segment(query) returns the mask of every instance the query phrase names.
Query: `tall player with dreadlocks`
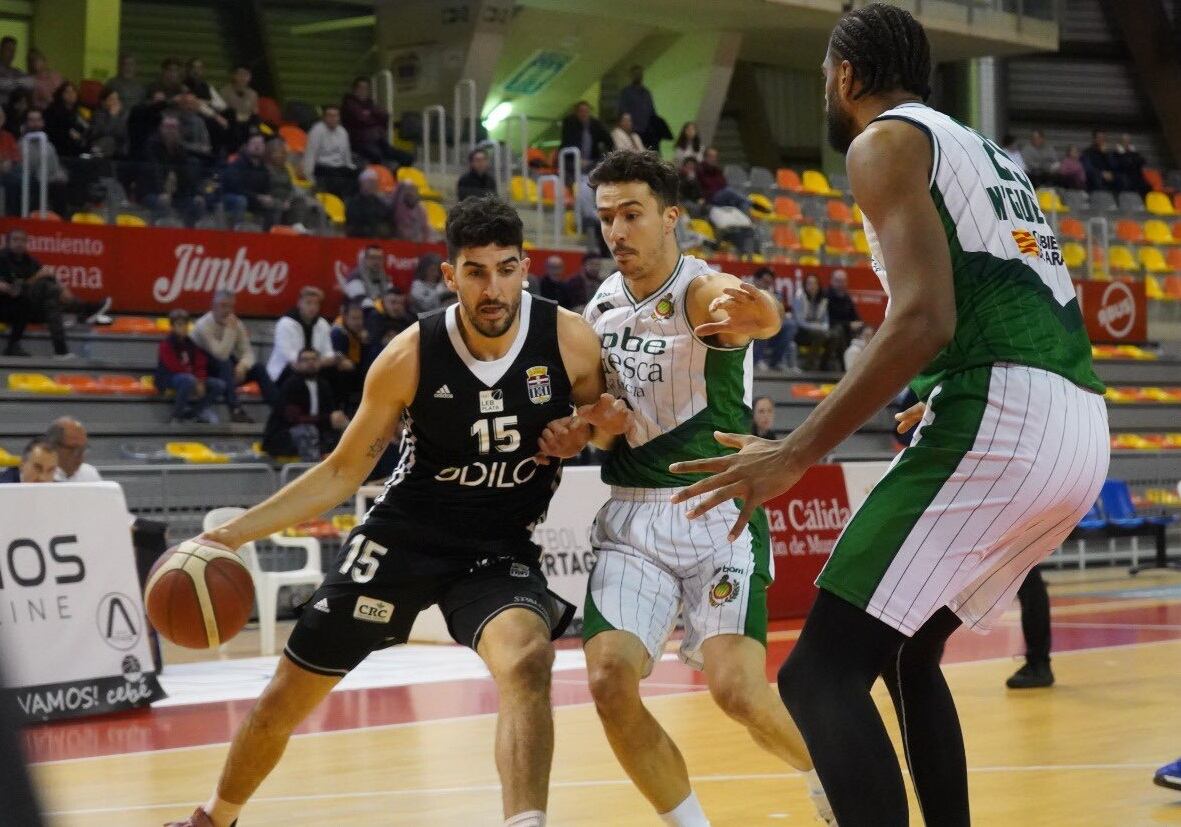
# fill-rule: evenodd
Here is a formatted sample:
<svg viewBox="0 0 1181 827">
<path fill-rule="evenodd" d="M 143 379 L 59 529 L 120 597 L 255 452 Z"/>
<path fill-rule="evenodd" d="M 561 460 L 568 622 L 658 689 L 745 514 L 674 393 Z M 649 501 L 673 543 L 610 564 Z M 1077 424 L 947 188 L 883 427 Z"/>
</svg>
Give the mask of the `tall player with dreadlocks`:
<svg viewBox="0 0 1181 827">
<path fill-rule="evenodd" d="M 737 435 L 718 435 L 737 455 L 674 464 L 673 471 L 715 473 L 675 495 L 678 502 L 708 493 L 691 516 L 736 499 L 744 502 L 735 533 L 758 505 L 794 484 L 805 471 L 886 404 L 908 382 L 926 405 L 919 429 L 843 532 L 817 582 L 820 593 L 779 679 L 781 693 L 802 733 L 841 827 L 905 827 L 908 803 L 898 762 L 869 690 L 883 676 L 898 714 L 909 767 L 926 824 L 948 827 L 969 825 L 966 763 L 958 716 L 939 664 L 945 642 L 961 624 L 984 632 L 1009 605 L 1025 575 L 1060 543 L 1093 503 L 1107 471 L 1109 451 L 1106 411 L 1073 285 L 1028 179 L 993 142 L 923 104 L 929 94 L 930 51 L 923 29 L 907 11 L 878 2 L 843 15 L 832 35 L 824 65 L 828 138 L 845 154 L 851 187 L 863 211 L 876 271 L 890 295 L 886 321 L 849 374 L 801 426 L 781 442 Z"/>
</svg>

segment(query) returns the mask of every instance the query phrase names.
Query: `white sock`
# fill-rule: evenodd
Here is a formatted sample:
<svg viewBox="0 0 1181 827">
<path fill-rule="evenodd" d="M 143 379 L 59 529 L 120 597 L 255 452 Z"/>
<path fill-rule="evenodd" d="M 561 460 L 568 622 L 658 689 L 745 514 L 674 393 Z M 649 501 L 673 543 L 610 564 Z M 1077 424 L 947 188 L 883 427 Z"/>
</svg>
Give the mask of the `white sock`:
<svg viewBox="0 0 1181 827">
<path fill-rule="evenodd" d="M 238 817 L 244 805 L 236 804 L 220 799 L 215 792 L 209 801 L 202 808 L 217 827 L 227 826 L 233 823 Z"/>
<path fill-rule="evenodd" d="M 505 820 L 504 827 L 545 827 L 546 823 L 546 815 L 544 811 L 536 810 L 531 810 L 514 815 Z"/>
<path fill-rule="evenodd" d="M 814 769 L 803 773 L 810 799 L 816 808 L 819 816 L 826 821 L 832 822 L 833 818 L 832 809 L 817 773 Z"/>
<path fill-rule="evenodd" d="M 671 811 L 659 815 L 668 827 L 710 827 L 710 823 L 703 810 L 695 794 L 691 791 L 687 797 Z"/>
</svg>

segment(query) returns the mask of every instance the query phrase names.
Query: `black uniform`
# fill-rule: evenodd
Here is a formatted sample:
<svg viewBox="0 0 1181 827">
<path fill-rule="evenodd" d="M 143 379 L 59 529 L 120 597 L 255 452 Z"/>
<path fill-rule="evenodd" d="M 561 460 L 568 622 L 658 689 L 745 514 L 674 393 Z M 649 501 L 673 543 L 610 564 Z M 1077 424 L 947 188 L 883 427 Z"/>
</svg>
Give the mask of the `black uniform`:
<svg viewBox="0 0 1181 827">
<path fill-rule="evenodd" d="M 543 519 L 560 477 L 560 463 L 540 466 L 533 460 L 545 424 L 571 413 L 570 384 L 559 353 L 556 304 L 523 293 L 519 337 L 509 353 L 497 362 L 480 362 L 471 357 L 455 325 L 456 305 L 420 318 L 418 389 L 404 416 L 400 462 L 374 506 L 347 539 L 324 582 L 308 602 L 284 652 L 297 664 L 318 674 L 345 675 L 374 650 L 405 642 L 418 612 L 438 602 L 454 640 L 475 649 L 484 625 L 506 608 L 526 608 L 542 616 L 556 639 L 570 621 L 574 607 L 549 591 L 539 564 L 540 548 L 530 540 L 534 525 Z"/>
</svg>

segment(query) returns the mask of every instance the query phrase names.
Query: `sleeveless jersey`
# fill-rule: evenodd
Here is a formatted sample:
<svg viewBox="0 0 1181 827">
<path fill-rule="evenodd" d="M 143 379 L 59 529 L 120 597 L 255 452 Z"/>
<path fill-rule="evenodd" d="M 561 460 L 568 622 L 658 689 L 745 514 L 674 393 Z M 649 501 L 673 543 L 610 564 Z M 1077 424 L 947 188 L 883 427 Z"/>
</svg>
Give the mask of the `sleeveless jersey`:
<svg viewBox="0 0 1181 827">
<path fill-rule="evenodd" d="M 560 462 L 540 467 L 534 460 L 540 435 L 549 421 L 571 414 L 570 384 L 559 352 L 556 303 L 522 293 L 519 332 L 510 350 L 497 361 L 479 361 L 470 354 L 457 326 L 458 305 L 420 317 L 419 378 L 414 400 L 404 413 L 400 461 L 366 518 L 422 526 L 426 535 L 450 537 L 478 554 L 503 541 L 529 540 L 534 524 L 542 520 L 559 481 Z"/>
<path fill-rule="evenodd" d="M 933 146 L 933 170 L 929 188 L 942 222 L 951 255 L 957 316 L 953 338 L 910 385 L 922 400 L 946 375 L 983 365 L 1005 362 L 1027 365 L 1053 372 L 1086 389 L 1102 393 L 1105 387 L 1093 370 L 1090 345 L 1074 287 L 1052 228 L 1039 208 L 1036 191 L 1029 179 L 999 146 L 946 115 L 917 102 L 902 104 L 877 118 L 903 120 L 927 132 Z M 873 258 L 872 265 L 889 296 L 889 285 L 876 235 L 867 218 L 864 226 Z"/>
<path fill-rule="evenodd" d="M 610 393 L 627 401 L 634 414 L 636 427 L 604 460 L 601 478 L 611 485 L 644 488 L 684 487 L 692 478 L 667 472 L 671 462 L 717 456 L 727 452 L 713 439 L 714 430 L 743 433 L 749 430 L 753 372 L 750 347 L 726 348 L 712 345 L 695 336 L 687 315 L 686 294 L 689 284 L 712 270 L 704 261 L 683 255 L 665 283 L 645 300 L 635 301 L 618 271 L 606 279 L 587 306 L 584 315 L 600 337 L 603 368 Z"/>
</svg>

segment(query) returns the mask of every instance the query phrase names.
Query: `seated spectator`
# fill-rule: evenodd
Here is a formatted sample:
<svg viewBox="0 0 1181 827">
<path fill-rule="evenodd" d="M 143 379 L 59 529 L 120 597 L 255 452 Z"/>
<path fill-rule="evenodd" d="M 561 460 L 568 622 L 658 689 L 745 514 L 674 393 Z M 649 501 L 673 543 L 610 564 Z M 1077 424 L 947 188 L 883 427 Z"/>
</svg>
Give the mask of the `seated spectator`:
<svg viewBox="0 0 1181 827">
<path fill-rule="evenodd" d="M 58 455 L 52 444 L 44 437 L 35 437 L 26 446 L 22 454 L 19 466 L 7 468 L 0 472 L 0 484 L 16 484 L 49 483 L 54 482 L 58 463 Z"/>
<path fill-rule="evenodd" d="M 313 125 L 309 132 L 303 159 L 303 175 L 323 190 L 345 198 L 357 192 L 357 175 L 348 132 L 340 125 L 340 108 L 331 104 L 324 107 L 322 119 Z"/>
<path fill-rule="evenodd" d="M 365 324 L 365 311 L 359 302 L 347 302 L 342 309 L 339 323 L 333 326 L 331 332 L 332 343 L 341 365 L 348 365 L 347 369 L 340 367 L 332 378 L 333 390 L 339 406 L 348 413 L 355 413 L 361 397 L 361 393 L 367 372 L 376 354 L 370 344 L 369 334 Z"/>
<path fill-rule="evenodd" d="M 185 67 L 186 71 L 183 81 L 185 88 L 200 100 L 209 105 L 211 109 L 219 113 L 223 113 L 228 109 L 228 105 L 216 89 L 211 86 L 205 78 L 205 64 L 200 58 L 194 57 L 188 60 Z"/>
<path fill-rule="evenodd" d="M 1050 186 L 1060 183 L 1060 160 L 1054 147 L 1047 143 L 1041 129 L 1034 129 L 1028 142 L 1021 149 L 1027 173 L 1035 187 Z"/>
<path fill-rule="evenodd" d="M 394 233 L 394 213 L 386 197 L 381 194 L 378 176 L 374 170 L 366 168 L 358 177 L 359 191 L 346 201 L 346 234 L 351 237 L 388 238 Z"/>
<path fill-rule="evenodd" d="M 580 161 L 583 174 L 587 173 L 612 147 L 612 139 L 602 122 L 592 116 L 590 104 L 584 100 L 576 103 L 573 112 L 564 118 L 561 125 L 561 148 L 576 147 L 580 150 Z M 567 180 L 573 180 L 577 177 L 574 169 L 566 169 Z"/>
<path fill-rule="evenodd" d="M 279 400 L 272 410 L 265 427 L 262 443 L 263 450 L 272 456 L 285 456 L 298 455 L 303 461 L 318 462 L 324 454 L 330 451 L 348 424 L 348 418 L 335 402 L 329 382 L 319 375 L 322 359 L 316 348 L 300 348 L 291 371 L 279 387 Z"/>
<path fill-rule="evenodd" d="M 145 149 L 145 163 L 140 165 L 137 192 L 140 202 L 158 214 L 163 214 L 174 208 L 184 217 L 186 224 L 191 226 L 205 214 L 206 203 L 201 192 L 202 175 L 199 164 L 189 156 L 183 145 L 179 120 L 174 114 L 166 114 L 161 120 L 157 133 L 148 140 Z"/>
<path fill-rule="evenodd" d="M 1087 185 L 1087 190 L 1107 189 L 1115 193 L 1119 192 L 1120 181 L 1113 158 L 1107 144 L 1106 134 L 1100 130 L 1094 130 L 1092 144 L 1083 152 L 1080 160 L 1086 173 Z"/>
<path fill-rule="evenodd" d="M 6 356 L 30 356 L 19 344 L 28 323 L 45 323 L 48 328 L 55 355 L 61 359 L 72 356 L 66 343 L 63 319 L 63 304 L 66 290 L 56 278 L 52 268 L 42 264 L 27 252 L 27 234 L 23 229 L 16 228 L 9 231 L 4 249 L 0 251 L 0 319 L 8 323 L 10 329 L 7 346 L 4 352 Z"/>
<path fill-rule="evenodd" d="M 222 381 L 225 388 L 225 402 L 233 422 L 249 423 L 254 421 L 245 410 L 238 398 L 237 387 L 252 381 L 256 382 L 262 397 L 271 406 L 277 401 L 277 390 L 268 373 L 258 361 L 248 330 L 240 318 L 235 315 L 235 293 L 223 290 L 215 293 L 210 311 L 201 316 L 194 325 L 191 337 L 208 358 L 208 374 Z"/>
<path fill-rule="evenodd" d="M 760 396 L 754 400 L 751 435 L 765 439 L 778 439 L 785 434 L 774 429 L 774 402 L 769 396 Z"/>
<path fill-rule="evenodd" d="M 706 201 L 713 206 L 730 206 L 747 213 L 751 210 L 752 204 L 747 198 L 729 186 L 727 179 L 719 164 L 719 153 L 715 147 L 708 147 L 704 153 L 704 159 L 698 166 L 697 178 Z"/>
<path fill-rule="evenodd" d="M 109 159 L 123 159 L 127 157 L 129 149 L 128 107 L 124 104 L 118 91 L 113 88 L 106 88 L 103 92 L 98 107 L 93 114 L 88 137 L 90 153 L 96 156 Z"/>
<path fill-rule="evenodd" d="M 1068 189 L 1084 190 L 1087 186 L 1087 175 L 1086 170 L 1081 160 L 1080 152 L 1077 146 L 1070 144 L 1059 166 L 1058 174 L 1062 185 Z"/>
<path fill-rule="evenodd" d="M 149 99 L 158 93 L 162 95 L 163 100 L 170 102 L 185 91 L 182 74 L 182 65 L 176 58 L 170 57 L 163 60 L 161 64 L 159 78 L 148 87 L 146 93 Z"/>
<path fill-rule="evenodd" d="M 872 326 L 865 325 L 858 333 L 846 349 L 843 355 L 845 371 L 851 371 L 855 363 L 860 357 L 865 348 L 872 339 L 876 331 Z"/>
<path fill-rule="evenodd" d="M 710 208 L 708 216 L 709 222 L 713 225 L 717 238 L 734 246 L 741 255 L 747 256 L 758 252 L 758 239 L 751 220 L 747 213 L 735 206 L 716 204 Z"/>
<path fill-rule="evenodd" d="M 67 80 L 54 91 L 52 101 L 44 113 L 45 131 L 60 157 L 73 158 L 83 154 L 87 148 L 87 136 L 89 129 L 89 124 L 79 111 L 77 88 Z"/>
<path fill-rule="evenodd" d="M 233 69 L 230 81 L 227 85 L 222 87 L 220 96 L 228 107 L 233 113 L 233 120 L 243 127 L 249 127 L 259 116 L 259 94 L 250 86 L 252 79 L 252 74 L 249 68 L 243 65 L 239 65 Z"/>
<path fill-rule="evenodd" d="M 643 67 L 636 65 L 631 67 L 631 83 L 621 90 L 617 110 L 622 115 L 629 114 L 635 133 L 640 136 L 640 148 L 658 148 L 658 142 L 654 139 L 653 128 L 657 117 L 651 92 L 643 83 Z M 616 148 L 621 148 L 617 143 Z"/>
<path fill-rule="evenodd" d="M 32 104 L 34 108 L 45 110 L 53 100 L 54 93 L 63 84 L 63 76 L 51 67 L 45 55 L 38 49 L 30 48 L 27 55 L 29 74 L 32 78 Z"/>
<path fill-rule="evenodd" d="M 111 91 L 117 92 L 123 106 L 130 110 L 147 100 L 147 91 L 144 85 L 137 79 L 137 58 L 131 54 L 122 54 L 119 59 L 118 74 L 109 80 L 104 88 L 104 93 Z"/>
<path fill-rule="evenodd" d="M 703 158 L 703 150 L 696 122 L 686 122 L 682 127 L 674 145 L 674 163 L 679 167 L 683 167 L 683 163 L 688 157 L 700 162 Z"/>
<path fill-rule="evenodd" d="M 223 202 L 232 222 L 240 221 L 247 209 L 260 219 L 264 229 L 268 230 L 280 217 L 284 206 L 270 193 L 271 185 L 270 173 L 265 162 L 266 144 L 262 135 L 256 134 L 248 138 L 233 161 L 227 165 L 222 176 Z"/>
<path fill-rule="evenodd" d="M 575 201 L 574 208 L 580 216 L 584 233 L 588 234 L 598 250 L 601 257 L 611 257 L 611 252 L 601 232 L 595 197 L 595 191 L 590 187 L 588 176 L 582 176 L 578 181 L 575 187 Z"/>
<path fill-rule="evenodd" d="M 792 312 L 799 330 L 796 335 L 797 344 L 808 349 L 803 368 L 808 371 L 825 370 L 839 370 L 840 351 L 833 351 L 834 339 L 842 335 L 838 332 L 834 335 L 830 329 L 828 313 L 828 300 L 820 285 L 818 276 L 809 273 L 805 278 L 803 289 L 796 294 Z"/>
<path fill-rule="evenodd" d="M 754 341 L 754 358 L 756 370 L 763 372 L 785 370 L 791 373 L 798 373 L 796 344 L 795 339 L 798 330 L 791 307 L 784 307 L 776 288 L 774 271 L 768 267 L 760 267 L 751 277 L 750 281 L 753 285 L 775 297 L 780 306 L 782 315 L 782 323 L 779 332 L 768 339 Z"/>
<path fill-rule="evenodd" d="M 368 317 L 366 325 L 369 332 L 369 341 L 378 352 L 397 335 L 415 323 L 416 319 L 409 311 L 407 296 L 399 291 L 396 287 L 389 285 L 379 303 Z"/>
<path fill-rule="evenodd" d="M 1008 156 L 1017 166 L 1023 173 L 1027 171 L 1026 163 L 1015 137 L 1011 133 L 1004 136 L 1002 142 L 1002 148 Z"/>
<path fill-rule="evenodd" d="M 270 182 L 269 194 L 274 198 L 277 220 L 284 224 L 318 230 L 323 228 L 326 222 L 322 206 L 308 191 L 306 185 L 301 187 L 296 181 L 293 167 L 289 161 L 286 145 L 281 138 L 273 138 L 266 142 L 266 153 L 265 160 Z"/>
<path fill-rule="evenodd" d="M 489 160 L 488 153 L 483 149 L 476 148 L 469 155 L 469 170 L 457 180 L 457 196 L 460 201 L 470 197 L 476 197 L 487 194 L 495 195 L 497 191 L 496 179 L 489 171 Z"/>
<path fill-rule="evenodd" d="M 624 111 L 619 117 L 617 124 L 611 133 L 613 145 L 616 150 L 624 150 L 645 151 L 644 143 L 642 138 L 634 129 L 631 115 Z"/>
<path fill-rule="evenodd" d="M 208 163 L 213 159 L 214 149 L 210 131 L 201 110 L 202 105 L 198 98 L 190 92 L 183 91 L 174 97 L 176 116 L 179 124 L 182 145 L 190 157 L 203 163 Z"/>
<path fill-rule="evenodd" d="M 394 238 L 407 241 L 422 243 L 434 241 L 434 234 L 430 227 L 425 208 L 422 204 L 417 187 L 409 181 L 400 183 L 394 193 L 393 219 L 394 223 Z"/>
<path fill-rule="evenodd" d="M 361 307 L 367 310 L 373 308 L 391 286 L 391 280 L 385 269 L 385 253 L 378 244 L 370 244 L 359 254 L 357 266 L 346 276 L 343 289 L 347 301 L 359 303 Z"/>
<path fill-rule="evenodd" d="M 847 274 L 839 269 L 833 272 L 826 295 L 828 302 L 828 316 L 834 354 L 834 359 L 841 355 L 852 341 L 865 326 L 847 289 Z M 841 365 L 846 371 L 847 366 Z"/>
<path fill-rule="evenodd" d="M 369 78 L 358 76 L 353 82 L 350 92 L 344 96 L 341 109 L 341 120 L 348 133 L 353 150 L 371 163 L 382 164 L 392 161 L 399 166 L 411 165 L 414 159 L 412 155 L 390 145 L 388 138 L 389 114 L 379 107 L 372 97 Z"/>
<path fill-rule="evenodd" d="M 278 386 L 290 373 L 301 350 L 307 348 L 315 350 L 320 356 L 319 369 L 338 367 L 339 360 L 332 346 L 329 321 L 320 315 L 324 295 L 322 290 L 313 286 L 305 286 L 300 291 L 298 304 L 276 321 L 272 349 L 267 366 L 267 373 Z"/>
<path fill-rule="evenodd" d="M 28 112 L 31 108 L 31 93 L 29 89 L 22 87 L 18 87 L 12 91 L 4 108 L 5 116 L 5 128 L 18 139 L 22 136 Z"/>
<path fill-rule="evenodd" d="M 546 259 L 544 273 L 539 281 L 538 294 L 565 307 L 564 263 L 561 257 L 556 255 L 551 255 Z"/>
<path fill-rule="evenodd" d="M 215 425 L 219 420 L 211 404 L 224 396 L 225 385 L 219 378 L 210 376 L 208 370 L 208 357 L 189 336 L 190 317 L 186 310 L 175 308 L 169 314 L 171 332 L 158 345 L 158 362 L 154 379 L 157 391 L 162 394 L 169 390 L 175 391 L 175 396 L 169 424 L 195 420 Z"/>
<path fill-rule="evenodd" d="M 680 163 L 679 178 L 679 192 L 680 200 L 685 212 L 692 218 L 703 218 L 708 215 L 709 209 L 698 177 L 699 165 L 697 159 L 692 156 L 688 156 Z"/>
<path fill-rule="evenodd" d="M 1144 157 L 1136 150 L 1130 134 L 1123 133 L 1114 150 L 1113 163 L 1119 178 L 1119 187 L 1121 191 L 1131 191 L 1143 196 L 1148 192 L 1150 188 L 1142 173 L 1146 164 Z"/>
<path fill-rule="evenodd" d="M 7 106 L 11 96 L 18 88 L 27 92 L 32 88 L 32 79 L 24 72 L 14 66 L 18 43 L 15 37 L 8 35 L 0 39 L 0 106 Z"/>
<path fill-rule="evenodd" d="M 64 415 L 53 421 L 46 432 L 45 438 L 56 450 L 58 457 L 58 465 L 54 477 L 57 482 L 101 482 L 101 476 L 94 466 L 84 461 L 86 451 L 88 447 L 88 435 L 84 426 L 78 420 Z"/>
<path fill-rule="evenodd" d="M 589 301 L 595 295 L 602 283 L 602 257 L 596 252 L 587 252 L 583 257 L 582 266 L 579 271 L 565 280 L 564 285 L 564 297 L 563 306 L 572 311 L 581 314 Z"/>
<path fill-rule="evenodd" d="M 450 292 L 442 278 L 441 259 L 436 253 L 426 252 L 419 257 L 410 291 L 410 311 L 416 316 L 441 308 Z"/>
<path fill-rule="evenodd" d="M 7 129 L 6 114 L 4 109 L 0 107 L 0 178 L 11 172 L 20 163 L 20 148 L 16 137 L 13 132 Z"/>
</svg>

